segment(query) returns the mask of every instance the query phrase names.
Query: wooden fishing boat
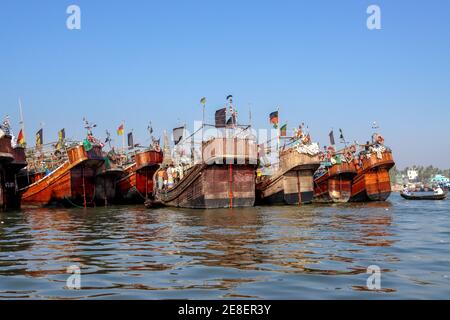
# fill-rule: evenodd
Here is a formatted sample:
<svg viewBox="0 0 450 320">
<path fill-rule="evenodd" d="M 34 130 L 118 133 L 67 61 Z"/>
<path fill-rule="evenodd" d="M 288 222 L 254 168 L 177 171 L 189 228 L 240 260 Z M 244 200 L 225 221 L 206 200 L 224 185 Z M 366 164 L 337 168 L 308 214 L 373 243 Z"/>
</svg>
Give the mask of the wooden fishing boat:
<svg viewBox="0 0 450 320">
<path fill-rule="evenodd" d="M 155 195 L 156 202 L 164 205 L 177 207 L 206 209 L 217 208 L 232 208 L 253 206 L 255 202 L 255 170 L 257 162 L 257 151 L 256 142 L 252 139 L 232 137 L 233 138 L 214 138 L 208 141 L 202 142 L 202 160 L 195 164 L 187 170 L 182 179 L 170 189 L 156 190 Z"/>
<path fill-rule="evenodd" d="M 151 149 L 140 152 L 137 152 L 133 157 L 133 162 L 124 167 L 124 176 L 118 180 L 116 186 L 118 194 L 118 201 L 121 203 L 127 203 L 132 204 L 143 203 L 153 197 L 154 185 L 153 176 L 163 161 L 163 153 L 158 149 Z"/>
<path fill-rule="evenodd" d="M 305 146 L 301 144 L 297 144 L 289 148 L 279 152 L 279 167 L 274 173 L 268 176 L 262 176 L 257 180 L 256 189 L 257 204 L 283 204 L 294 205 L 311 203 L 313 199 L 313 175 L 320 165 L 320 159 L 317 145 L 317 151 L 309 152 L 304 152 Z"/>
<path fill-rule="evenodd" d="M 352 182 L 353 178 L 356 176 L 357 172 L 355 165 L 352 160 L 347 162 L 335 163 L 329 167 L 325 168 L 323 174 L 314 179 L 314 201 L 319 202 L 326 202 L 345 203 L 349 201 L 351 196 Z"/>
<path fill-rule="evenodd" d="M 389 170 L 395 165 L 391 150 L 383 145 L 384 144 L 378 142 L 366 147 L 369 149 L 361 151 L 359 155 L 359 159 L 354 160 L 357 168 L 357 174 L 352 183 L 352 193 L 350 201 L 354 202 L 367 201 L 385 201 L 391 195 L 391 183 L 389 174 Z M 383 142 L 382 138 L 377 138 L 378 141 Z"/>
<path fill-rule="evenodd" d="M 12 148 L 11 141 L 12 137 L 9 135 L 4 135 L 0 137 L 0 211 L 6 211 L 20 208 L 20 193 L 18 190 L 16 179 L 16 175 L 21 169 L 27 165 L 25 155 L 24 148 L 17 146 L 19 147 Z"/>
<path fill-rule="evenodd" d="M 444 192 L 444 193 L 439 195 L 433 194 L 420 195 L 410 194 L 404 194 L 402 191 L 400 194 L 402 198 L 406 199 L 407 200 L 444 200 L 447 198 L 448 194 L 448 192 Z"/>
<path fill-rule="evenodd" d="M 102 164 L 104 160 L 101 150 L 102 146 L 97 144 L 92 146 L 88 152 L 82 143 L 67 149 L 67 159 L 58 167 L 42 178 L 21 190 L 22 194 L 22 205 L 27 206 L 41 206 L 54 205 L 77 206 L 91 206 L 95 204 L 95 178 L 97 170 Z"/>
</svg>

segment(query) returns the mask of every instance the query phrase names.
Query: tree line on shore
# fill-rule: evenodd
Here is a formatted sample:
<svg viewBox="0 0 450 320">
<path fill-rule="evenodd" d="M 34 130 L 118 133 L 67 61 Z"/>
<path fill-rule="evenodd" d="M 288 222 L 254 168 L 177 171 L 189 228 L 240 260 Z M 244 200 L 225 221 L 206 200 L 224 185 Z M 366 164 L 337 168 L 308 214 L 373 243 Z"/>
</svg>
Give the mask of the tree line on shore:
<svg viewBox="0 0 450 320">
<path fill-rule="evenodd" d="M 408 170 L 413 169 L 417 172 L 418 176 L 417 175 L 417 180 L 421 182 L 428 182 L 436 175 L 440 174 L 446 177 L 450 177 L 450 169 L 442 169 L 432 166 L 433 165 L 427 166 L 417 166 L 415 165 L 410 167 L 406 167 L 402 170 L 400 170 L 395 166 L 390 170 L 391 181 L 399 183 L 402 183 L 402 181 L 397 181 L 399 177 L 407 177 Z"/>
</svg>

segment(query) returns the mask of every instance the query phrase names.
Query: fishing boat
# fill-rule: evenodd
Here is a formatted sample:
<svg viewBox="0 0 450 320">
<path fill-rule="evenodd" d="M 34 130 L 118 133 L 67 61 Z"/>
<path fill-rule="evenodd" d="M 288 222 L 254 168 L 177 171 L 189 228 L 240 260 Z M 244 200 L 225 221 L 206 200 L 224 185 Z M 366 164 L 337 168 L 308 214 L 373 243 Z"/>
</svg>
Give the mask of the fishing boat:
<svg viewBox="0 0 450 320">
<path fill-rule="evenodd" d="M 257 149 L 255 140 L 233 137 L 235 138 L 215 138 L 202 143 L 203 160 L 186 170 L 181 180 L 170 189 L 157 189 L 155 197 L 157 201 L 167 206 L 208 209 L 215 208 L 229 208 L 254 206 L 255 200 L 255 168 L 257 161 Z"/>
<path fill-rule="evenodd" d="M 227 106 L 215 112 L 215 125 L 210 125 L 203 122 L 201 127 L 189 137 L 185 137 L 185 127 L 174 128 L 175 155 L 171 162 L 167 162 L 155 175 L 154 180 L 159 185 L 155 192 L 155 202 L 163 205 L 186 208 L 206 209 L 246 207 L 253 206 L 255 202 L 255 172 L 257 161 L 257 146 L 255 138 L 250 132 L 251 125 L 239 125 L 237 121 L 237 113 L 234 107 L 231 94 L 227 97 L 230 112 L 227 115 Z M 186 141 L 190 150 L 190 158 L 181 151 Z M 177 172 L 177 178 L 173 185 L 170 181 L 173 172 Z M 161 184 L 166 175 L 169 179 L 167 184 Z M 211 127 L 211 131 L 203 130 Z"/>
<path fill-rule="evenodd" d="M 314 182 L 314 201 L 327 203 L 331 202 L 338 203 L 345 203 L 350 200 L 352 187 L 352 179 L 356 176 L 357 172 L 353 159 L 355 147 L 349 147 L 335 153 L 333 149 L 328 149 L 327 155 L 324 154 L 324 160 L 322 167 L 316 172 Z"/>
<path fill-rule="evenodd" d="M 391 193 L 391 183 L 389 174 L 389 170 L 395 165 L 391 149 L 384 145 L 384 138 L 380 135 L 375 133 L 372 138 L 372 143 L 369 142 L 362 146 L 364 148 L 359 152 L 359 156 L 354 161 L 357 170 L 357 174 L 352 182 L 352 192 L 350 201 L 354 202 L 369 201 L 383 201 L 387 200 Z"/>
<path fill-rule="evenodd" d="M 6 211 L 20 208 L 20 193 L 18 190 L 16 179 L 16 175 L 21 169 L 27 165 L 25 155 L 24 148 L 20 146 L 12 147 L 12 135 L 6 134 L 1 128 L 0 137 L 0 211 Z"/>
<path fill-rule="evenodd" d="M 82 142 L 73 142 L 65 141 L 61 147 L 55 150 L 53 145 L 39 145 L 32 152 L 33 156 L 29 158 L 34 168 L 45 166 L 45 176 L 20 190 L 22 194 L 22 206 L 48 206 L 57 205 L 81 207 L 94 206 L 96 187 L 95 179 L 97 171 L 104 161 L 102 150 L 103 144 L 92 135 L 91 128 L 87 126 L 88 130 L 87 138 Z"/>
<path fill-rule="evenodd" d="M 305 134 L 303 129 L 298 129 L 293 137 L 290 137 L 290 142 L 278 151 L 278 165 L 270 164 L 265 166 L 270 172 L 260 175 L 258 172 L 256 187 L 256 192 L 257 204 L 280 204 L 297 205 L 311 203 L 313 199 L 313 175 L 320 165 L 320 150 L 317 143 L 312 143 L 309 134 Z M 259 169 L 263 171 L 264 167 Z"/>
<path fill-rule="evenodd" d="M 116 187 L 118 194 L 118 201 L 121 203 L 134 204 L 143 203 L 151 199 L 153 196 L 154 187 L 153 176 L 159 167 L 163 160 L 163 154 L 158 145 L 154 145 L 146 150 L 135 152 L 131 157 L 131 163 L 124 166 L 124 176 L 118 180 Z"/>
<path fill-rule="evenodd" d="M 402 198 L 406 199 L 407 200 L 444 200 L 447 198 L 448 194 L 448 192 L 445 192 L 441 194 L 428 194 L 422 195 L 410 194 L 406 194 L 402 192 L 400 194 Z"/>
</svg>

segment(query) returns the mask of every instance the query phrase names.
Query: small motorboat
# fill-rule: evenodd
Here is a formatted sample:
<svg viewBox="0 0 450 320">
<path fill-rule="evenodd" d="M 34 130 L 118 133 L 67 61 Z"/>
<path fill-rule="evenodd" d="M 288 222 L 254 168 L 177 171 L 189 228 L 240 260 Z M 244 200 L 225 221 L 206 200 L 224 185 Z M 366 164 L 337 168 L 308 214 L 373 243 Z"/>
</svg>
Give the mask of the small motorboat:
<svg viewBox="0 0 450 320">
<path fill-rule="evenodd" d="M 402 192 L 402 193 L 399 194 L 405 199 L 408 200 L 443 200 L 447 198 L 448 192 L 445 192 L 442 194 L 437 195 L 437 194 L 416 195 L 412 194 L 406 194 Z"/>
</svg>

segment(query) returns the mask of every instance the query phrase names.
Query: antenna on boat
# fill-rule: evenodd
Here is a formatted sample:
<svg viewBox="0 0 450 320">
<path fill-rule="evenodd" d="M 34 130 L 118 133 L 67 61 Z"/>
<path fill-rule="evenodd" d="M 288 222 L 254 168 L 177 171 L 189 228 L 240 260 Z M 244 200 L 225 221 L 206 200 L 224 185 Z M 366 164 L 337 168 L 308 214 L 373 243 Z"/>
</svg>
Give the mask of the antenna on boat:
<svg viewBox="0 0 450 320">
<path fill-rule="evenodd" d="M 83 118 L 84 126 L 87 131 L 88 131 L 88 135 L 92 135 L 93 133 L 92 134 L 92 129 L 96 127 L 97 125 L 94 123 L 90 123 L 84 116 Z"/>
<path fill-rule="evenodd" d="M 106 132 L 106 136 L 107 136 L 105 140 L 105 143 L 108 143 L 110 149 L 112 149 L 111 145 L 111 141 L 112 141 L 110 132 L 107 129 Z"/>
</svg>

